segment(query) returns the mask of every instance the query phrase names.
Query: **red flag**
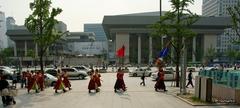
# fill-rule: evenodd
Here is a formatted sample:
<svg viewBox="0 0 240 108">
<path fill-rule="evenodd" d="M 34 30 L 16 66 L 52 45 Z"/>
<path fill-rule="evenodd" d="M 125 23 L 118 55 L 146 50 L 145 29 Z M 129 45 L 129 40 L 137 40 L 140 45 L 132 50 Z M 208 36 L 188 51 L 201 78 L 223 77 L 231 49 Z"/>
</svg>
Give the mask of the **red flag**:
<svg viewBox="0 0 240 108">
<path fill-rule="evenodd" d="M 118 49 L 116 53 L 117 57 L 124 57 L 125 55 L 125 46 L 124 45 L 119 49 Z"/>
</svg>

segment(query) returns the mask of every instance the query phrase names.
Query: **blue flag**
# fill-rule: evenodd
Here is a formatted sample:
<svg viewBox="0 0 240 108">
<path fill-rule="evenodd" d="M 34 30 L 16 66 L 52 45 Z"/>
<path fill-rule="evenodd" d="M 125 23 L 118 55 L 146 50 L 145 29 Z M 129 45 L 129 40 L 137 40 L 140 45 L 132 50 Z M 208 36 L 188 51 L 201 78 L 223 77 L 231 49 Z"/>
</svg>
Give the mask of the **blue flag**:
<svg viewBox="0 0 240 108">
<path fill-rule="evenodd" d="M 169 48 L 167 47 L 165 48 L 163 48 L 158 55 L 159 59 L 160 58 L 166 57 L 169 51 Z"/>
</svg>

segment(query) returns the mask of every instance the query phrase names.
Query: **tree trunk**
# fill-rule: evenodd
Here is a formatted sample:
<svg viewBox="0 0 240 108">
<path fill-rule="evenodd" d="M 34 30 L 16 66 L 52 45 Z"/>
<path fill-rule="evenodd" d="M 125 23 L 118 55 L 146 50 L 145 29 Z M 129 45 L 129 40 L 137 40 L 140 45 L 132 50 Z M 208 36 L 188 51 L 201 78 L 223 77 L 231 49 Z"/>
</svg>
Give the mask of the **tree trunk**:
<svg viewBox="0 0 240 108">
<path fill-rule="evenodd" d="M 177 51 L 176 58 L 176 87 L 179 87 L 179 70 L 180 56 L 179 51 Z"/>
<path fill-rule="evenodd" d="M 44 74 L 43 67 L 43 57 L 44 53 L 42 47 L 40 50 L 40 59 L 39 57 L 40 61 L 40 68 L 42 73 Z"/>
</svg>

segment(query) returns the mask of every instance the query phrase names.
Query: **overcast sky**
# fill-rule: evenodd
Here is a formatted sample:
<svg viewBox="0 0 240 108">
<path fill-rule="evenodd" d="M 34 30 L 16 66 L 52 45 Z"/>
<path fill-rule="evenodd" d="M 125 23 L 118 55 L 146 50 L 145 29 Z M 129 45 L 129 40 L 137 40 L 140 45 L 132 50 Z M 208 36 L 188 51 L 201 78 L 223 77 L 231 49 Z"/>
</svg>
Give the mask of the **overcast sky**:
<svg viewBox="0 0 240 108">
<path fill-rule="evenodd" d="M 59 7 L 63 9 L 63 11 L 57 18 L 67 24 L 68 30 L 73 31 L 83 31 L 83 24 L 88 23 L 102 23 L 103 17 L 105 15 L 114 15 L 123 14 L 136 13 L 143 12 L 158 11 L 159 9 L 159 0 L 52 0 L 53 4 L 53 7 Z M 0 0 L 0 11 L 6 12 L 5 13 L 5 17 L 11 16 L 15 18 L 17 24 L 20 25 L 24 24 L 24 21 L 26 17 L 28 17 L 31 12 L 29 8 L 29 3 L 33 1 L 34 0 Z M 201 15 L 202 5 L 202 0 L 195 0 L 195 1 L 194 5 L 191 5 L 190 8 L 192 11 L 200 15 Z M 169 1 L 170 0 L 162 0 L 162 10 L 165 11 L 169 10 L 171 7 Z"/>
</svg>

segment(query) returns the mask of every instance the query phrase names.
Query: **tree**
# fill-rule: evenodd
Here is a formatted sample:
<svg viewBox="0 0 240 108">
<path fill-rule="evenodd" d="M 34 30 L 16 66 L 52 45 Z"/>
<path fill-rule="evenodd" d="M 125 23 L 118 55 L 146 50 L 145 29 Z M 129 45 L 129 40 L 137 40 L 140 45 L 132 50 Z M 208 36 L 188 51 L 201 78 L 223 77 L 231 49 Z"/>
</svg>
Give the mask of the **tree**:
<svg viewBox="0 0 240 108">
<path fill-rule="evenodd" d="M 211 46 L 212 47 L 208 48 L 204 58 L 205 58 L 207 63 L 213 62 L 213 58 L 214 60 L 217 55 L 216 51 L 215 53 L 215 48 L 214 48 Z"/>
<path fill-rule="evenodd" d="M 0 52 L 0 65 L 4 65 L 2 64 L 9 65 L 11 62 L 10 56 L 11 58 L 14 54 L 13 55 L 14 51 L 13 53 L 13 48 L 6 48 L 1 51 Z"/>
<path fill-rule="evenodd" d="M 44 54 L 49 46 L 50 46 L 58 40 L 61 36 L 59 32 L 55 29 L 55 25 L 59 22 L 54 18 L 62 12 L 62 9 L 58 8 L 51 8 L 51 0 L 35 0 L 31 3 L 30 4 L 30 8 L 32 12 L 32 13 L 29 17 L 25 19 L 25 25 L 30 32 L 33 33 L 34 37 L 34 41 L 39 47 L 39 55 L 41 71 L 43 72 L 43 58 Z"/>
<path fill-rule="evenodd" d="M 240 43 L 240 3 L 239 1 L 237 5 L 232 7 L 228 7 L 227 9 L 232 19 L 232 25 L 233 23 L 232 28 L 234 30 L 238 37 L 238 39 L 237 40 L 233 40 L 234 43 L 239 45 Z"/>
<path fill-rule="evenodd" d="M 171 38 L 172 36 L 173 38 L 173 40 L 171 42 L 175 52 L 175 58 L 173 62 L 176 64 L 176 86 L 179 87 L 179 68 L 182 48 L 184 47 L 184 43 L 186 39 L 192 37 L 196 35 L 193 31 L 191 31 L 189 27 L 198 20 L 198 16 L 190 11 L 190 10 L 186 8 L 190 5 L 188 4 L 193 4 L 194 0 L 170 0 L 172 8 L 173 9 L 167 12 L 162 16 L 160 17 L 160 21 L 159 21 L 155 24 L 151 26 L 153 29 L 152 35 L 157 36 L 166 36 Z"/>
<path fill-rule="evenodd" d="M 236 61 L 234 60 L 238 58 L 238 56 L 239 56 L 237 51 L 235 50 L 227 50 L 226 53 L 226 55 L 229 59 L 232 64 Z"/>
</svg>

